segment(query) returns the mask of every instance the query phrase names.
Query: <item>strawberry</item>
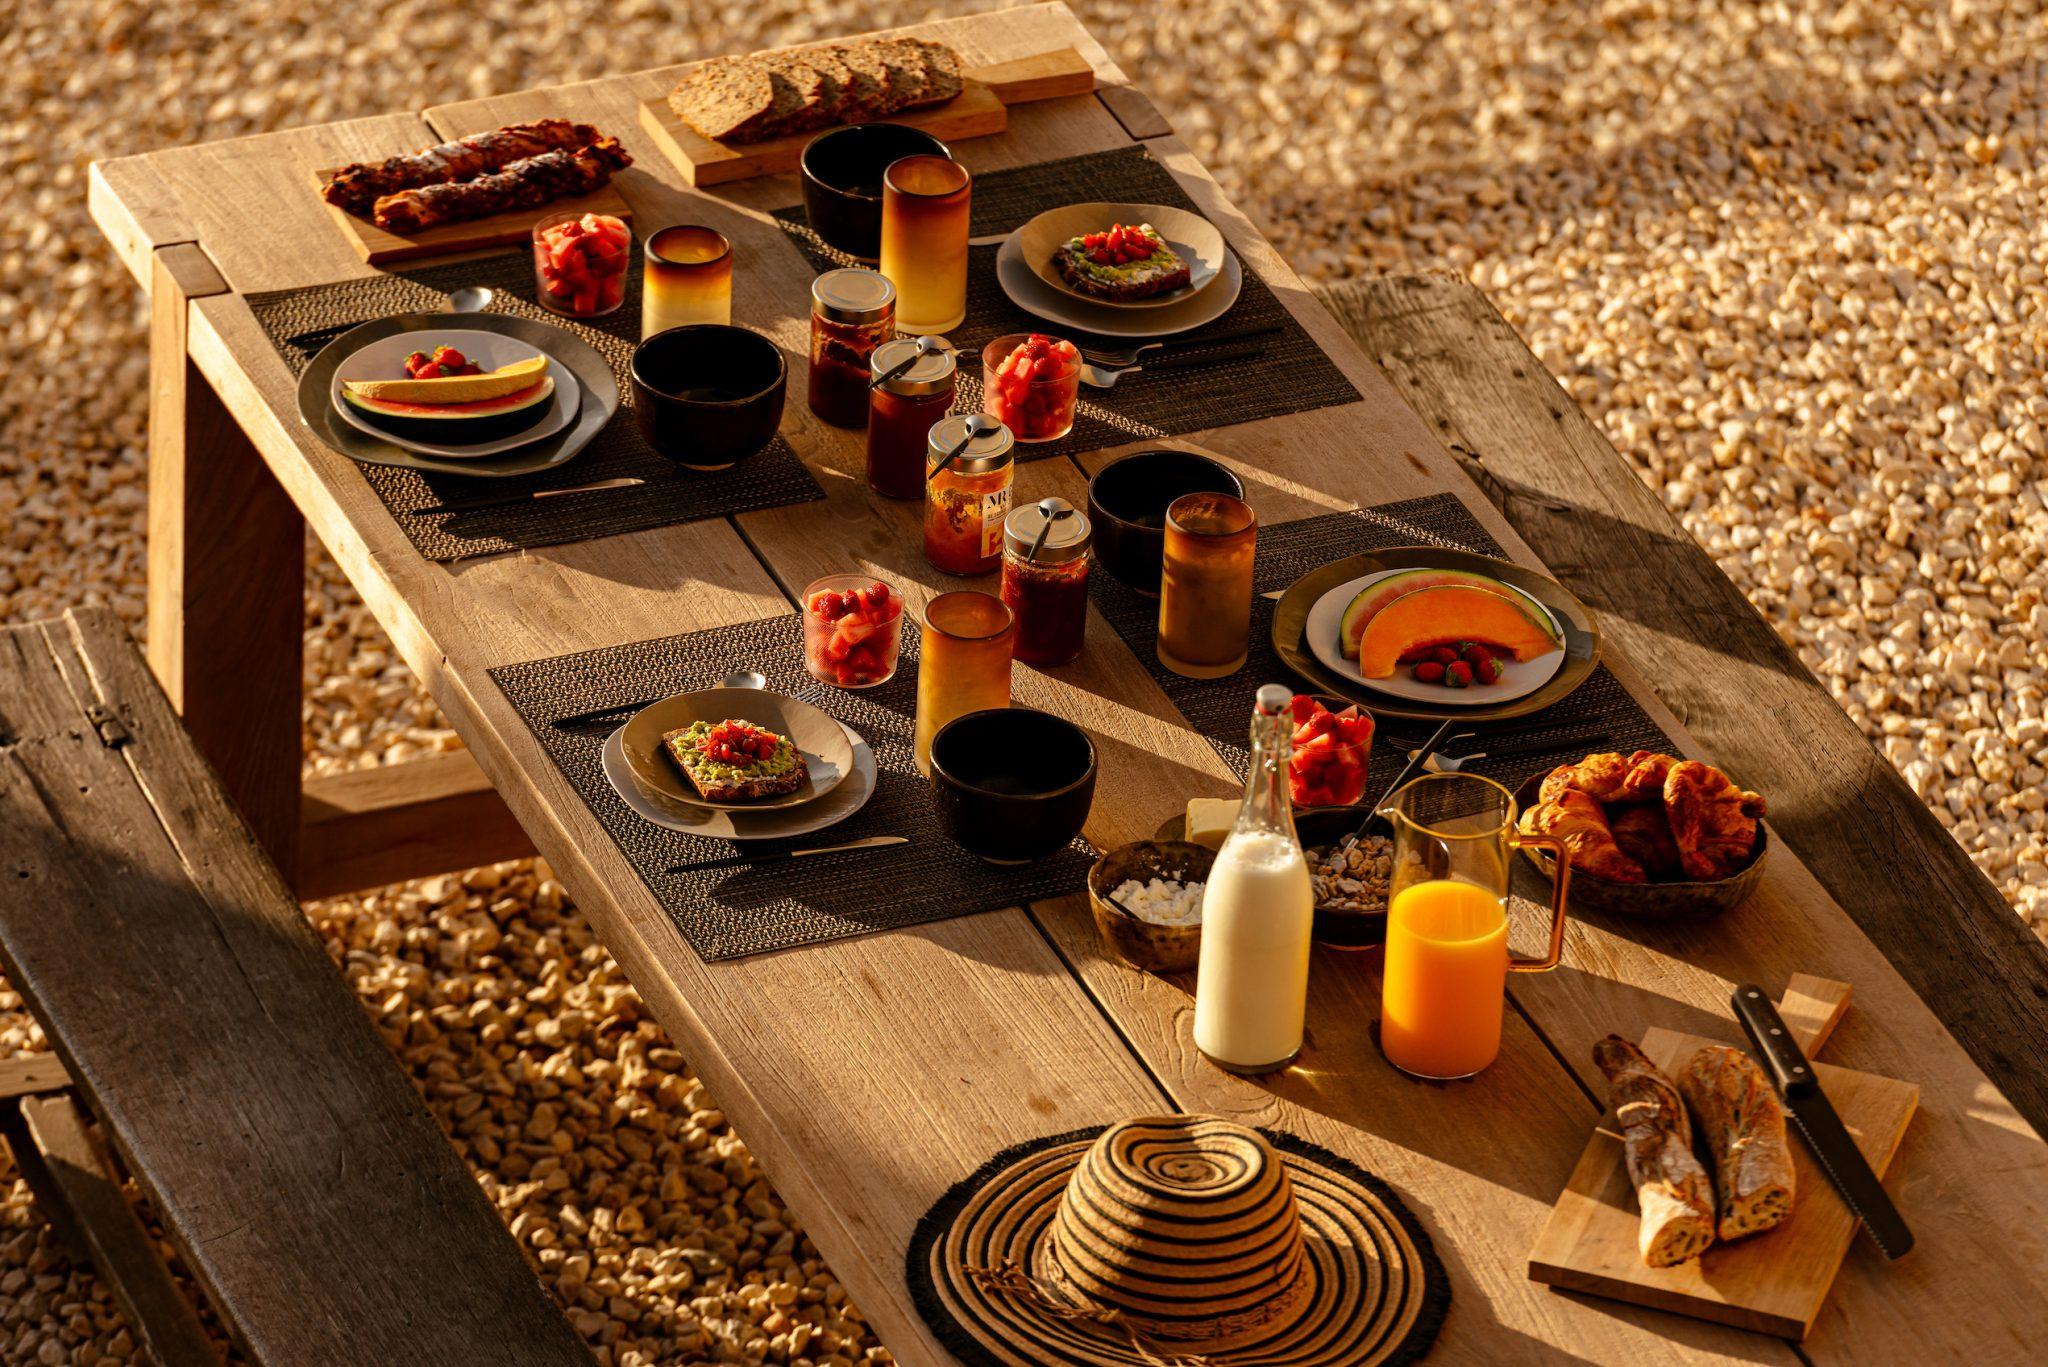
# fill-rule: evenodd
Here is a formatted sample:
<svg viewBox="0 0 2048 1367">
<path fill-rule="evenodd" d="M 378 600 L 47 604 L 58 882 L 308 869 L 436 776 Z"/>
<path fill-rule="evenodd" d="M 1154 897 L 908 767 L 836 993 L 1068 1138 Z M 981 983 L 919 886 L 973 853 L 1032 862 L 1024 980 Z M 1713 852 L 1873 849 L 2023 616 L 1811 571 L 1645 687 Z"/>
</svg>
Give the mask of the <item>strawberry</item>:
<svg viewBox="0 0 2048 1367">
<path fill-rule="evenodd" d="M 1444 679 L 1446 666 L 1434 660 L 1422 660 L 1411 665 L 1411 674 L 1418 681 L 1426 683 L 1437 683 Z"/>
<path fill-rule="evenodd" d="M 1443 681 L 1445 685 L 1454 688 L 1468 688 L 1473 682 L 1473 668 L 1462 660 L 1446 666 Z"/>
<path fill-rule="evenodd" d="M 1504 674 L 1504 664 L 1496 658 L 1488 654 L 1484 659 L 1473 666 L 1475 681 L 1483 685 L 1490 685 L 1497 682 Z"/>
</svg>

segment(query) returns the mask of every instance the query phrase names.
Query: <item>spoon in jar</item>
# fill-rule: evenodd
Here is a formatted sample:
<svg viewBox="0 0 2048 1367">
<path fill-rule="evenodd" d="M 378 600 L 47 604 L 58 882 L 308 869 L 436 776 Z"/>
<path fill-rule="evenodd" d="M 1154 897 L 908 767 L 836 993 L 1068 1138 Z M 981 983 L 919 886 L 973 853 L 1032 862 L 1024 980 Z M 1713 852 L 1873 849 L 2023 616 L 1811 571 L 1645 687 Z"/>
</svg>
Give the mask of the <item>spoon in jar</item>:
<svg viewBox="0 0 2048 1367">
<path fill-rule="evenodd" d="M 944 336 L 924 335 L 917 339 L 912 353 L 906 358 L 871 380 L 869 388 L 874 389 L 903 374 L 932 352 L 942 350 L 951 351 L 950 342 Z"/>
<path fill-rule="evenodd" d="M 1056 496 L 1050 496 L 1039 501 L 1035 508 L 1045 519 L 1025 558 L 1025 564 L 1035 564 L 1035 559 L 1056 522 L 1073 515 L 1076 511 L 1071 504 Z"/>
<path fill-rule="evenodd" d="M 946 453 L 928 474 L 927 481 L 935 479 L 970 445 L 979 439 L 993 435 L 1001 430 L 1001 425 L 995 418 L 982 414 L 975 414 L 968 417 L 965 425 L 966 435 Z"/>
</svg>

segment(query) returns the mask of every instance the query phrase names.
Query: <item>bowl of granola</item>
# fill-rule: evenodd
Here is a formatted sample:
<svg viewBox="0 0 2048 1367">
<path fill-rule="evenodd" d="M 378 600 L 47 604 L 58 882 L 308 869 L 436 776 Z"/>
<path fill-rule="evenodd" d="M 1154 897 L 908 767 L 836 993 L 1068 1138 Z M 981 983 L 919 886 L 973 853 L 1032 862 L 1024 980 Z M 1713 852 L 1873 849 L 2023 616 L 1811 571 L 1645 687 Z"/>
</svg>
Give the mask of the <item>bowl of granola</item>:
<svg viewBox="0 0 2048 1367">
<path fill-rule="evenodd" d="M 1322 808 L 1295 812 L 1295 828 L 1309 866 L 1315 900 L 1313 938 L 1319 943 L 1338 949 L 1361 950 L 1385 943 L 1387 900 L 1393 865 L 1393 842 L 1376 818 L 1359 834 L 1360 812 L 1352 808 Z"/>
</svg>

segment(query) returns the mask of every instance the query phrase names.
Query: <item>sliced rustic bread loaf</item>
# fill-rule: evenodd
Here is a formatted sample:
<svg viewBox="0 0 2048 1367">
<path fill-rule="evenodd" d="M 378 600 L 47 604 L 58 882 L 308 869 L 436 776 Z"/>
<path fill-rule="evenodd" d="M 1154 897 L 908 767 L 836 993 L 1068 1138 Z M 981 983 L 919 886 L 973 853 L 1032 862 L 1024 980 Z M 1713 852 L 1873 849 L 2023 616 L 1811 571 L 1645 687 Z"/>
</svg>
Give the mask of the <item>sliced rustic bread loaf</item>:
<svg viewBox="0 0 2048 1367">
<path fill-rule="evenodd" d="M 772 110 L 776 96 L 767 70 L 747 57 L 717 57 L 698 64 L 668 96 L 671 109 L 708 138 L 744 141 L 761 136 L 759 128 Z"/>
<path fill-rule="evenodd" d="M 958 55 L 943 44 L 914 39 L 868 39 L 845 44 L 825 44 L 768 54 L 714 58 L 696 66 L 668 98 L 674 112 L 708 138 L 738 143 L 754 142 L 824 128 L 835 123 L 864 121 L 954 99 L 964 88 Z"/>
</svg>

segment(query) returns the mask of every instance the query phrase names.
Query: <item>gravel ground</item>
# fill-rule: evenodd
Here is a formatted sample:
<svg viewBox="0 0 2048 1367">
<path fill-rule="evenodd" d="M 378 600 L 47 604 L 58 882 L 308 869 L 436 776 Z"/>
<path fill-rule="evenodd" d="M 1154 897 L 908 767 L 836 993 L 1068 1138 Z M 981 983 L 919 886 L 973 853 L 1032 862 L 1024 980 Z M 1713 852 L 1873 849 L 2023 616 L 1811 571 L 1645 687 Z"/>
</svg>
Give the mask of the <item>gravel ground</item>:
<svg viewBox="0 0 2048 1367">
<path fill-rule="evenodd" d="M 2048 26 L 2038 5 L 1903 1 L 1735 6 L 1662 0 L 1546 0 L 1506 6 L 1423 0 L 1185 0 L 1175 8 L 1084 0 L 1076 8 L 1312 280 L 1443 266 L 1473 278 L 1898 766 L 2025 919 L 2048 925 L 2043 696 L 2048 639 L 2043 181 Z M 417 6 L 374 0 L 226 4 L 0 0 L 0 164 L 13 191 L 0 206 L 0 411 L 0 622 L 100 601 L 141 619 L 145 349 L 139 298 L 84 211 L 88 159 L 500 91 L 868 26 L 852 0 L 661 5 L 643 0 Z M 544 869 L 528 862 L 317 905 L 310 912 L 371 1013 L 580 1328 L 609 1363 L 887 1361 L 717 1109 Z M 454 742 L 331 562 L 312 556 L 307 615 L 307 764 L 316 769 L 384 762 Z M 65 1261 L 10 1168 L 0 1166 L 0 1361 L 130 1362 L 135 1346 L 100 1284 Z M 0 1054 L 45 1047 L 16 997 L 0 988 Z M 904 19 L 969 7 L 910 5 Z"/>
</svg>

